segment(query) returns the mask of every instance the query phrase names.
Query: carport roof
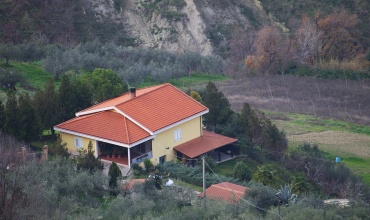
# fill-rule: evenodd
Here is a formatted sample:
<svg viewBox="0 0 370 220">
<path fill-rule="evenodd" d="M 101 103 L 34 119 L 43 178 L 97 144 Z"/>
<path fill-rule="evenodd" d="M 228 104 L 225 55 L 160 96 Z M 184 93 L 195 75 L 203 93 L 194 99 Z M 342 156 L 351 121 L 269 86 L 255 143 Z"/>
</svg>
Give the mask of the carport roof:
<svg viewBox="0 0 370 220">
<path fill-rule="evenodd" d="M 203 131 L 203 135 L 199 137 L 184 143 L 175 147 L 174 149 L 179 152 L 189 157 L 190 158 L 194 158 L 210 151 L 221 147 L 235 142 L 238 140 L 233 138 L 232 138 L 204 130 Z"/>
</svg>

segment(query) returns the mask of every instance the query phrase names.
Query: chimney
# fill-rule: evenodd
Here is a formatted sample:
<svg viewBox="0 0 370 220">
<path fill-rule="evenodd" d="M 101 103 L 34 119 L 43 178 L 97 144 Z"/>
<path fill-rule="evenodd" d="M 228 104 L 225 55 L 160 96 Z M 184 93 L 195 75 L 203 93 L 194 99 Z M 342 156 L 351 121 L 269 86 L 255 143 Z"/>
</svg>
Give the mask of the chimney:
<svg viewBox="0 0 370 220">
<path fill-rule="evenodd" d="M 137 97 L 136 96 L 136 88 L 135 87 L 131 87 L 130 90 L 131 98 Z"/>
</svg>

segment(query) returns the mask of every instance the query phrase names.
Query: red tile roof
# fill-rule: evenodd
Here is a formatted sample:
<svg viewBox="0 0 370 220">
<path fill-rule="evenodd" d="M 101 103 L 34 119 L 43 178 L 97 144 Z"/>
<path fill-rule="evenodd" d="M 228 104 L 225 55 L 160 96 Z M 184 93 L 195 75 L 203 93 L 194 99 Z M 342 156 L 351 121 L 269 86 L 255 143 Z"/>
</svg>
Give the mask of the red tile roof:
<svg viewBox="0 0 370 220">
<path fill-rule="evenodd" d="M 127 92 L 120 96 L 112 99 L 107 100 L 103 102 L 97 104 L 81 111 L 76 113 L 77 114 L 82 114 L 86 112 L 94 111 L 105 108 L 110 107 L 112 107 L 122 103 L 131 99 L 131 96 L 129 92 Z M 165 85 L 166 84 L 161 84 L 163 85 L 159 85 L 145 88 L 136 90 L 136 96 L 140 96 L 146 93 L 156 89 Z"/>
<path fill-rule="evenodd" d="M 250 189 L 250 188 L 227 182 L 222 182 L 224 183 L 215 184 L 206 189 L 206 196 L 207 198 L 218 199 L 226 201 L 230 203 L 237 202 L 243 197 L 246 191 Z M 203 192 L 199 194 L 199 197 L 203 197 L 204 193 Z"/>
<path fill-rule="evenodd" d="M 164 84 L 164 85 L 143 95 L 129 100 L 121 104 L 117 105 L 117 108 L 153 132 L 180 121 L 208 110 L 205 106 L 196 101 L 192 98 L 170 84 Z"/>
<path fill-rule="evenodd" d="M 69 131 L 85 134 L 122 143 L 129 144 L 145 138 L 150 134 L 146 131 L 154 132 L 158 131 L 174 124 L 190 118 L 202 115 L 208 112 L 208 108 L 198 102 L 175 87 L 170 84 L 163 84 L 142 89 L 136 90 L 136 97 L 132 98 L 130 92 L 126 93 L 121 96 L 98 104 L 77 113 L 77 117 L 71 120 L 55 126 L 56 129 L 63 129 Z M 116 110 L 119 112 L 112 112 Z"/>
<path fill-rule="evenodd" d="M 125 117 L 118 113 L 111 111 L 104 111 L 96 113 L 82 116 L 70 120 L 55 126 L 55 128 L 64 129 L 70 131 L 105 139 L 122 143 L 127 144 L 132 144 L 151 135 L 146 131 Z"/>
<path fill-rule="evenodd" d="M 175 147 L 174 149 L 189 157 L 189 158 L 193 158 L 201 155 L 205 153 L 210 151 L 235 142 L 238 140 L 233 138 L 232 138 L 204 130 L 203 129 L 203 134 L 202 136 L 189 141 Z"/>
</svg>

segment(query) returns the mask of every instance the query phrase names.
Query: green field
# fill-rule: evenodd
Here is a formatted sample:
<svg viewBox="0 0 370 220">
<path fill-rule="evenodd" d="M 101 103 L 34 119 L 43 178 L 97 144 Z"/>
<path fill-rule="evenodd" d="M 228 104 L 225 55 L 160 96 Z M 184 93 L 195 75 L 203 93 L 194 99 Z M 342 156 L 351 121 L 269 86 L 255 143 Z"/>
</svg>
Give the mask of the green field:
<svg viewBox="0 0 370 220">
<path fill-rule="evenodd" d="M 11 68 L 23 73 L 26 78 L 28 83 L 31 87 L 35 89 L 38 88 L 43 88 L 47 80 L 53 78 L 53 75 L 43 70 L 43 68 L 40 64 L 35 62 L 31 63 L 27 62 L 10 62 L 10 67 L 5 67 L 6 68 Z M 0 62 L 0 66 L 4 67 L 4 61 Z"/>
<path fill-rule="evenodd" d="M 361 177 L 366 184 L 370 186 L 370 127 L 362 125 L 330 119 L 322 119 L 306 115 L 282 113 L 270 112 L 266 112 L 266 113 L 278 127 L 286 132 L 289 143 L 289 148 L 294 148 L 305 142 L 318 145 L 320 149 L 328 153 L 328 154 L 334 161 L 336 156 L 341 156 L 341 163 L 343 163 L 347 166 L 356 174 Z"/>
</svg>

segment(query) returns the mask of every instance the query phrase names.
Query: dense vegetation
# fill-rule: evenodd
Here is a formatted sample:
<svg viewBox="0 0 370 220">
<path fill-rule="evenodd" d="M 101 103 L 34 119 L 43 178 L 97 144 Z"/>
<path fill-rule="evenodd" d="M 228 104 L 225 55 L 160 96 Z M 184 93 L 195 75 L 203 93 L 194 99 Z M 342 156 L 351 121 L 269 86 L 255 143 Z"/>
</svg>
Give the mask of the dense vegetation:
<svg viewBox="0 0 370 220">
<path fill-rule="evenodd" d="M 108 178 L 99 171 L 92 172 L 87 169 L 76 169 L 76 164 L 73 160 L 56 158 L 52 160 L 40 162 L 30 161 L 24 161 L 15 153 L 23 145 L 7 135 L 0 133 L 0 189 L 1 194 L 0 207 L 0 218 L 5 219 L 121 219 L 154 219 L 264 219 L 279 218 L 278 207 L 277 191 L 270 187 L 259 185 L 253 185 L 253 189 L 238 203 L 229 204 L 225 202 L 207 200 L 207 209 L 202 208 L 201 201 L 193 191 L 177 186 L 157 188 L 155 179 L 150 180 L 129 190 L 116 188 L 114 195 L 109 185 Z M 369 205 L 360 201 L 355 201 L 344 207 L 325 204 L 317 197 L 302 194 L 297 200 L 284 200 L 285 197 L 281 197 L 280 218 L 286 219 L 329 218 L 335 219 L 341 218 L 366 219 L 369 211 Z"/>
<path fill-rule="evenodd" d="M 4 60 L 0 66 L 0 89 L 7 93 L 5 102 L 0 104 L 0 219 L 81 219 L 122 218 L 143 219 L 147 218 L 168 219 L 269 219 L 279 217 L 277 213 L 278 199 L 288 205 L 282 208 L 282 219 L 333 218 L 366 219 L 369 212 L 369 190 L 344 164 L 334 164 L 317 145 L 299 143 L 297 148 L 289 150 L 285 133 L 277 128 L 265 114 L 246 103 L 240 105 L 237 112 L 231 110 L 229 100 L 211 83 L 197 92 L 189 91 L 189 95 L 209 107 L 210 111 L 204 118 L 204 124 L 208 130 L 239 139 L 239 143 L 231 147 L 232 151 L 243 158 L 224 175 L 216 175 L 213 170 L 219 168 L 207 162 L 207 186 L 225 180 L 253 188 L 239 204 L 229 204 L 209 201 L 208 209 L 204 212 L 195 194 L 181 187 L 167 188 L 159 187 L 161 180 L 157 178 L 129 191 L 120 190 L 120 173 L 113 165 L 109 172 L 109 180 L 100 172 L 102 165 L 93 155 L 91 150 L 83 152 L 77 160 L 71 161 L 64 144 L 58 139 L 50 148 L 50 152 L 56 159 L 39 163 L 23 163 L 17 155 L 23 144 L 39 139 L 44 130 L 51 130 L 54 125 L 74 117 L 74 113 L 96 103 L 116 96 L 126 91 L 129 85 L 137 86 L 162 82 L 172 82 L 177 78 L 201 72 L 206 77 L 216 74 L 230 73 L 237 77 L 232 86 L 238 95 L 246 88 L 240 88 L 240 76 L 247 74 L 252 76 L 245 87 L 254 87 L 265 95 L 273 105 L 271 109 L 287 109 L 293 112 L 300 108 L 316 116 L 347 117 L 351 121 L 365 121 L 368 104 L 364 91 L 368 88 L 365 80 L 370 79 L 369 26 L 369 4 L 365 1 L 307 1 L 269 1 L 261 0 L 263 8 L 289 29 L 267 25 L 256 19 L 256 12 L 240 4 L 240 8 L 252 23 L 255 32 L 244 33 L 236 26 L 213 25 L 207 28 L 209 38 L 225 60 L 210 56 L 206 57 L 190 52 L 172 53 L 161 50 L 133 48 L 138 46 L 136 39 L 127 36 L 122 25 L 96 14 L 87 0 L 70 1 L 6 0 L 0 3 L 0 45 L 0 55 Z M 158 0 L 141 2 L 148 19 L 155 12 L 173 21 L 184 19 L 184 14 L 170 11 L 171 7 L 182 8 L 187 4 L 182 0 L 171 1 Z M 173 162 L 169 162 L 157 168 L 175 178 L 201 186 L 201 168 L 197 165 L 192 169 Z M 322 204 L 322 197 L 350 198 L 351 202 L 347 208 Z M 298 76 L 315 76 L 302 79 L 315 81 L 312 87 L 296 83 L 296 77 L 287 77 L 286 74 Z M 315 78 L 345 79 L 330 82 L 332 90 L 326 89 L 327 84 L 320 84 Z M 25 77 L 26 70 L 39 78 L 37 87 Z M 349 97 L 339 87 L 347 88 L 352 94 L 359 89 L 358 98 Z M 113 0 L 117 12 L 125 6 L 123 0 Z M 241 1 L 211 1 L 219 7 Z M 358 86 L 347 80 L 362 80 L 362 86 Z M 145 165 L 147 173 L 154 167 L 149 161 Z M 299 200 L 290 200 L 292 193 L 299 194 Z M 368 134 L 367 128 L 354 126 L 363 133 Z M 46 84 L 44 78 L 53 78 L 59 81 L 50 80 Z M 143 168 L 134 166 L 140 175 Z M 289 91 L 287 84 L 297 85 Z M 276 197 L 277 192 L 284 192 L 284 196 Z M 299 100 L 298 104 L 292 103 L 293 98 Z M 324 127 L 328 121 L 320 121 Z M 347 97 L 342 103 L 340 97 Z"/>
</svg>

